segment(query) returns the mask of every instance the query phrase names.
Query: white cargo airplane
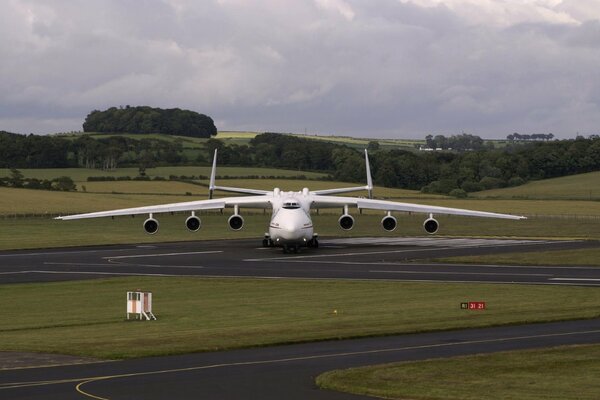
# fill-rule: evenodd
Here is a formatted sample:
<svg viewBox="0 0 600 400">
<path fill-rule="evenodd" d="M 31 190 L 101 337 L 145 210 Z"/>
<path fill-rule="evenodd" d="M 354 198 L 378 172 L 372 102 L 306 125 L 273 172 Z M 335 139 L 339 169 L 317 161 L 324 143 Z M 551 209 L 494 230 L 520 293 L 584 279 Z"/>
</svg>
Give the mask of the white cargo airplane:
<svg viewBox="0 0 600 400">
<path fill-rule="evenodd" d="M 380 225 L 388 232 L 396 230 L 398 220 L 392 215 L 392 211 L 421 213 L 430 214 L 423 224 L 426 233 L 433 234 L 438 231 L 439 223 L 433 218 L 433 214 L 448 214 L 521 220 L 527 217 L 495 213 L 443 207 L 422 205 L 372 199 L 373 188 L 367 151 L 365 150 L 367 185 L 362 186 L 310 191 L 308 187 L 296 192 L 287 192 L 276 188 L 271 191 L 219 186 L 215 186 L 217 151 L 215 150 L 209 186 L 209 199 L 194 201 L 89 213 L 58 217 L 55 219 L 64 220 L 144 214 L 150 215 L 143 223 L 144 230 L 149 234 L 155 234 L 159 228 L 159 222 L 154 218 L 154 214 L 190 211 L 191 215 L 184 221 L 187 229 L 194 232 L 201 228 L 201 220 L 194 212 L 204 210 L 221 210 L 225 208 L 233 208 L 233 213 L 228 220 L 229 227 L 233 230 L 241 230 L 245 222 L 240 213 L 240 208 L 273 209 L 268 230 L 262 243 L 266 247 L 283 247 L 284 252 L 297 252 L 299 247 L 318 247 L 318 235 L 314 233 L 313 224 L 310 213 L 310 209 L 339 208 L 343 210 L 338 222 L 342 230 L 351 230 L 354 225 L 354 219 L 349 213 L 349 208 L 381 210 L 385 213 Z M 217 199 L 212 199 L 214 190 L 248 194 L 250 196 L 229 197 Z M 338 193 L 355 192 L 360 190 L 368 191 L 369 198 L 330 196 Z"/>
</svg>

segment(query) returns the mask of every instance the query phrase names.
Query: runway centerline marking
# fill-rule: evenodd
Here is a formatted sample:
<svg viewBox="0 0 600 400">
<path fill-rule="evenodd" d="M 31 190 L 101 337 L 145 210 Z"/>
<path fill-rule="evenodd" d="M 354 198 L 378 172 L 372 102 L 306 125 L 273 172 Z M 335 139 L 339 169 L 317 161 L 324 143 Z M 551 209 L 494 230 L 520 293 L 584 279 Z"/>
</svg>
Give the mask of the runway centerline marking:
<svg viewBox="0 0 600 400">
<path fill-rule="evenodd" d="M 375 354 L 388 353 L 411 350 L 432 348 L 451 347 L 486 343 L 503 342 L 553 337 L 558 337 L 595 334 L 600 333 L 600 329 L 596 330 L 580 331 L 532 335 L 518 336 L 476 340 L 448 343 L 439 343 L 420 345 L 368 350 L 351 352 L 345 352 L 324 354 L 308 356 L 292 357 L 267 360 L 262 360 L 239 362 L 223 363 L 182 368 L 170 369 L 142 372 L 137 372 L 102 376 L 53 380 L 21 382 L 16 382 L 0 384 L 0 390 L 16 388 L 40 386 L 69 383 L 80 382 L 76 387 L 77 392 L 85 396 L 99 400 L 108 400 L 108 399 L 85 392 L 82 388 L 85 384 L 104 380 L 183 372 L 238 366 L 249 366 L 254 365 L 277 364 L 290 362 L 330 358 Z"/>
<path fill-rule="evenodd" d="M 121 256 L 103 257 L 103 259 L 117 259 L 140 258 L 150 257 L 173 256 L 187 255 L 200 254 L 210 254 L 221 253 L 225 252 L 221 250 L 219 251 L 209 251 L 187 252 L 170 253 L 154 254 L 147 254 L 131 255 Z"/>
</svg>

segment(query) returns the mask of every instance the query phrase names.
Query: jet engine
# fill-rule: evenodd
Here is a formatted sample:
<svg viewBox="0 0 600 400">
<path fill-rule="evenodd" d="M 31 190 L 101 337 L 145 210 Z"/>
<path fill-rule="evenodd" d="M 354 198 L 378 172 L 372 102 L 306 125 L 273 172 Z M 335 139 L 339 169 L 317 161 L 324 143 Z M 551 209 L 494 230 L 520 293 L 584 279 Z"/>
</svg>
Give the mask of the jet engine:
<svg viewBox="0 0 600 400">
<path fill-rule="evenodd" d="M 231 229 L 236 231 L 241 230 L 244 224 L 244 220 L 241 215 L 235 214 L 231 216 L 230 216 L 228 220 L 228 223 Z"/>
<path fill-rule="evenodd" d="M 439 224 L 437 220 L 435 220 L 431 215 L 429 218 L 424 221 L 423 226 L 426 232 L 430 234 L 434 234 L 438 231 L 439 227 Z"/>
<path fill-rule="evenodd" d="M 338 222 L 340 226 L 343 230 L 350 230 L 353 228 L 354 224 L 354 219 L 351 215 L 347 214 L 343 214 L 339 219 Z"/>
<path fill-rule="evenodd" d="M 396 218 L 390 215 L 386 215 L 381 221 L 381 224 L 384 230 L 390 232 L 395 230 L 397 226 L 397 222 Z"/>
<path fill-rule="evenodd" d="M 200 218 L 194 215 L 191 215 L 186 219 L 185 224 L 187 229 L 192 232 L 195 232 L 199 230 L 201 226 L 201 222 Z"/>
<path fill-rule="evenodd" d="M 151 218 L 146 219 L 143 224 L 144 230 L 149 234 L 156 234 L 159 228 L 159 224 L 158 220 L 154 219 L 153 217 L 149 217 Z"/>
</svg>

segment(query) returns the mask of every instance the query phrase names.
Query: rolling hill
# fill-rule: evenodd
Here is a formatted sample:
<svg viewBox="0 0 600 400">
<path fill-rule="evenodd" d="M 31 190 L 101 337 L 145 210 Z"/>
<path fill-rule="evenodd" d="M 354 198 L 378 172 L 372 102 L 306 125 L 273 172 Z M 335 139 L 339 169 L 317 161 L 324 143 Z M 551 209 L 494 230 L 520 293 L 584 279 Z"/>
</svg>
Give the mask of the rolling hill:
<svg viewBox="0 0 600 400">
<path fill-rule="evenodd" d="M 488 190 L 469 194 L 471 197 L 482 198 L 525 199 L 548 199 L 571 200 L 600 200 L 600 171 L 588 173 L 573 175 L 563 177 L 534 181 L 516 187 Z"/>
</svg>

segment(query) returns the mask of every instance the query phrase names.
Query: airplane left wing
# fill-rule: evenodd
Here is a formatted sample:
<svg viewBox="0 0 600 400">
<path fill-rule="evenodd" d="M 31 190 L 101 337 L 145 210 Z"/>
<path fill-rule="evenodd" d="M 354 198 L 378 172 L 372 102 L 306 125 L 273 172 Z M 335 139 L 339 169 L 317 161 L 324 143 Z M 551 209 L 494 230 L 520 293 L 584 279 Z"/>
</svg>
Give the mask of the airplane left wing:
<svg viewBox="0 0 600 400">
<path fill-rule="evenodd" d="M 392 211 L 411 212 L 431 214 L 447 214 L 467 216 L 495 218 L 510 219 L 517 220 L 526 219 L 526 217 L 507 214 L 471 210 L 465 209 L 442 207 L 390 201 L 360 198 L 329 196 L 314 196 L 312 204 L 312 208 L 331 208 L 348 206 L 349 207 L 356 207 L 360 209 L 370 209 L 386 211 Z"/>
<path fill-rule="evenodd" d="M 108 217 L 132 215 L 190 211 L 213 210 L 238 206 L 250 208 L 266 208 L 271 206 L 271 196 L 260 195 L 258 196 L 233 197 L 217 199 L 203 200 L 157 205 L 114 210 L 64 216 L 57 217 L 54 219 L 63 220 L 70 220 L 92 218 Z"/>
</svg>

